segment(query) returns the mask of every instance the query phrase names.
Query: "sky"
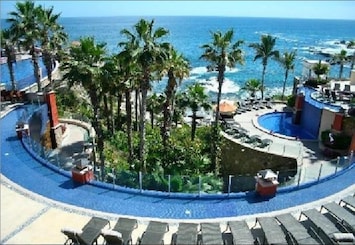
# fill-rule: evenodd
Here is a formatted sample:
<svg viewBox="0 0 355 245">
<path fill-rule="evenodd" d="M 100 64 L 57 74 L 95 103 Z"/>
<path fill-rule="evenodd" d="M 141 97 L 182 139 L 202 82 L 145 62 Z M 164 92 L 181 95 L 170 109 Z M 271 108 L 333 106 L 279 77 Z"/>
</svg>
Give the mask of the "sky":
<svg viewBox="0 0 355 245">
<path fill-rule="evenodd" d="M 355 1 L 350 0 L 346 1 L 249 1 L 187 1 L 183 0 L 177 1 L 96 1 L 61 1 L 35 1 L 36 5 L 41 5 L 47 7 L 53 6 L 55 13 L 61 13 L 61 17 L 92 17 L 115 16 L 222 16 L 245 17 L 266 17 L 289 18 L 333 19 L 348 19 L 355 20 Z M 8 12 L 13 11 L 16 1 L 8 0 L 0 0 L 1 19 L 6 19 Z"/>
</svg>

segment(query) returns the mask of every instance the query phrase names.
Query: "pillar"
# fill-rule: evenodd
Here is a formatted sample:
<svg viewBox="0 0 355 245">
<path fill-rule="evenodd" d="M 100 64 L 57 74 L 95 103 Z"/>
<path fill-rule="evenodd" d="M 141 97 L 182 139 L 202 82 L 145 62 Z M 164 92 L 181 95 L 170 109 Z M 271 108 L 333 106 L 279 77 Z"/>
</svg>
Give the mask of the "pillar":
<svg viewBox="0 0 355 245">
<path fill-rule="evenodd" d="M 339 133 L 342 131 L 342 124 L 344 115 L 340 113 L 336 113 L 333 121 L 332 128 L 335 131 Z"/>
<path fill-rule="evenodd" d="M 355 133 L 353 133 L 352 138 L 351 144 L 350 145 L 349 152 L 353 151 L 355 154 Z"/>
<path fill-rule="evenodd" d="M 56 97 L 54 92 L 50 90 L 50 92 L 46 94 L 46 100 L 48 108 L 49 117 L 50 125 L 51 128 L 50 133 L 52 149 L 56 149 L 58 145 L 61 145 L 62 139 L 62 129 L 60 123 L 59 125 L 59 120 L 57 108 L 56 103 Z"/>
<path fill-rule="evenodd" d="M 293 123 L 295 124 L 299 124 L 301 123 L 301 119 L 302 111 L 304 103 L 304 95 L 302 94 L 297 94 L 295 104 L 295 108 L 293 118 Z"/>
<path fill-rule="evenodd" d="M 355 85 L 355 70 L 351 70 L 350 79 L 350 85 Z"/>
</svg>

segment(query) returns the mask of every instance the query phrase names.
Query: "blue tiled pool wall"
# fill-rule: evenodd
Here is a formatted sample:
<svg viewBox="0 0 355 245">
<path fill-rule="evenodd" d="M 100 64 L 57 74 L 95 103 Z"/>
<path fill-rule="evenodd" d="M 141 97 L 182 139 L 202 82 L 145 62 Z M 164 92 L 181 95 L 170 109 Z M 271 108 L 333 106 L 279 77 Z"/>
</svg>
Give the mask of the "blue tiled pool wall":
<svg viewBox="0 0 355 245">
<path fill-rule="evenodd" d="M 144 193 L 147 195 L 170 196 L 181 198 L 201 196 L 197 193 L 193 194 L 185 193 L 170 193 L 166 192 L 145 190 L 142 192 L 142 191 L 138 189 L 116 186 L 111 183 L 105 183 L 98 181 L 93 181 L 92 184 L 96 186 L 106 188 L 113 189 L 130 193 Z M 41 127 L 41 136 L 45 130 L 47 126 L 48 118 L 48 106 L 45 104 L 41 104 L 43 105 L 37 106 L 29 105 L 30 110 L 28 110 L 26 105 L 18 109 L 23 112 L 32 113 L 29 118 L 29 123 L 34 115 L 40 116 L 42 124 Z M 62 174 L 66 176 L 71 176 L 70 171 L 66 171 L 61 169 L 39 155 L 40 151 L 31 148 L 31 144 L 25 137 L 23 140 L 23 144 L 25 148 L 32 156 L 36 160 L 58 173 Z M 202 194 L 202 196 L 207 196 L 209 198 L 215 198 L 221 195 L 222 197 L 228 196 L 237 197 L 244 196 L 245 193 L 233 193 L 227 194 Z M 277 113 L 282 115 L 283 119 L 279 121 L 287 120 L 292 125 L 292 113 Z M 285 187 L 287 191 L 303 188 L 303 185 L 309 186 L 309 182 L 308 184 L 302 184 L 298 186 Z M 311 109 L 315 107 L 308 105 L 310 114 L 315 113 Z M 322 113 L 318 108 L 316 113 Z M 311 182 L 316 185 L 316 182 Z M 282 191 L 283 187 L 279 189 Z"/>
<path fill-rule="evenodd" d="M 219 199 L 223 200 L 227 198 L 236 199 L 244 198 L 255 191 L 240 192 L 232 193 L 219 193 L 215 194 L 197 193 L 186 193 L 168 192 L 149 190 L 143 190 L 121 186 L 114 185 L 111 183 L 107 183 L 95 180 L 94 180 L 87 184 L 90 185 L 107 190 L 121 192 L 129 194 L 147 196 L 161 198 L 171 198 L 184 200 L 185 199 L 189 200 L 191 199 L 214 200 Z M 287 193 L 307 188 L 332 179 L 340 176 L 355 168 L 355 159 L 353 159 L 352 163 L 338 171 L 334 174 L 323 177 L 318 180 L 314 180 L 304 183 L 300 183 L 296 185 L 282 187 L 278 187 L 277 193 Z M 35 152 L 37 151 L 32 150 L 27 141 L 24 137 L 22 141 L 24 147 L 33 158 L 41 164 L 55 172 L 64 176 L 71 179 L 71 175 L 70 171 L 66 171 L 59 167 L 54 165 L 41 157 Z"/>
<path fill-rule="evenodd" d="M 173 219 L 202 219 L 209 218 L 230 217 L 275 211 L 314 201 L 336 193 L 354 184 L 354 165 L 337 172 L 337 178 L 331 176 L 316 182 L 302 184 L 298 187 L 278 188 L 278 193 L 275 197 L 266 199 L 256 196 L 254 192 L 214 195 L 201 194 L 201 196 L 194 194 L 186 194 L 166 193 L 150 191 L 142 191 L 110 185 L 95 181 L 87 185 L 76 185 L 71 179 L 70 172 L 62 170 L 44 160 L 35 153 L 23 146 L 17 138 L 14 128 L 17 119 L 17 109 L 1 119 L 1 126 L 0 143 L 2 157 L 0 159 L 2 166 L 1 170 L 2 174 L 24 188 L 56 201 L 62 202 L 79 207 L 123 215 L 131 215 L 141 217 L 149 217 Z M 106 200 L 100 203 L 96 200 Z M 77 198 L 84 195 L 86 198 Z"/>
<path fill-rule="evenodd" d="M 108 189 L 133 194 L 141 194 L 150 196 L 163 197 L 170 197 L 182 199 L 194 198 L 198 197 L 199 198 L 206 199 L 224 198 L 228 197 L 237 198 L 245 197 L 246 192 L 228 193 L 219 194 L 191 193 L 182 193 L 166 192 L 150 190 L 143 190 L 137 189 L 114 185 L 111 183 L 106 183 L 99 181 L 94 180 L 90 184 L 100 188 Z M 57 166 L 40 156 L 38 151 L 31 148 L 31 145 L 27 139 L 23 137 L 22 142 L 24 147 L 30 154 L 35 159 L 43 165 L 56 172 L 67 177 L 71 178 L 71 174 L 70 171 L 66 171 Z M 324 177 L 319 180 L 313 181 L 306 183 L 301 183 L 298 185 L 289 186 L 285 187 L 279 187 L 278 191 L 279 193 L 293 191 L 311 186 L 316 184 L 320 181 L 324 181 L 335 177 L 341 174 L 342 172 L 352 168 L 351 164 L 344 168 L 335 175 L 332 175 Z M 36 107 L 29 105 L 32 110 L 28 110 L 33 113 L 29 118 L 29 122 L 33 115 L 37 114 L 41 114 L 42 118 L 42 125 L 41 131 L 47 127 L 46 123 L 48 120 L 48 108 L 46 104 Z M 291 114 L 287 113 L 280 113 L 288 120 L 292 123 L 290 118 Z M 27 105 L 26 105 L 18 109 L 22 111 L 26 111 Z M 314 108 L 313 106 L 309 105 L 309 106 Z"/>
<path fill-rule="evenodd" d="M 319 130 L 319 126 L 321 121 L 322 109 L 318 108 L 313 105 L 311 105 L 307 100 L 303 105 L 301 117 L 301 127 L 310 135 L 312 140 L 313 138 L 315 141 L 318 137 Z"/>
<path fill-rule="evenodd" d="M 305 102 L 307 102 L 312 105 L 320 109 L 327 108 L 333 111 L 338 112 L 341 110 L 341 106 L 339 106 L 332 104 L 318 101 L 312 98 L 312 93 L 316 92 L 316 89 L 308 87 L 302 87 L 298 88 L 298 93 L 303 93 L 305 96 Z"/>
<path fill-rule="evenodd" d="M 37 116 L 41 118 L 41 125 L 40 132 L 40 136 L 43 136 L 47 128 L 47 124 L 49 120 L 49 113 L 47 104 L 42 104 L 32 116 L 31 118 L 34 118 L 32 117 Z"/>
<path fill-rule="evenodd" d="M 258 122 L 261 126 L 269 131 L 280 134 L 292 137 L 297 137 L 301 139 L 313 140 L 317 137 L 301 124 L 299 125 L 293 123 L 293 112 L 273 112 L 262 115 L 258 117 Z"/>
</svg>

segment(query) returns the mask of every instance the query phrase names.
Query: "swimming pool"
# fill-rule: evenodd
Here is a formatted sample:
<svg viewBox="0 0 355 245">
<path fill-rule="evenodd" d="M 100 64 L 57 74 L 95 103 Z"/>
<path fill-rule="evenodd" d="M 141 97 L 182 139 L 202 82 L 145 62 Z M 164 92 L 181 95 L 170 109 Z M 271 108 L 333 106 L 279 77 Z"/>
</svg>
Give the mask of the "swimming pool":
<svg viewBox="0 0 355 245">
<path fill-rule="evenodd" d="M 273 112 L 262 115 L 258 117 L 257 121 L 260 127 L 269 132 L 275 133 L 289 137 L 295 137 L 293 138 L 313 140 L 317 138 L 306 130 L 300 125 L 296 125 L 292 123 L 292 119 L 293 113 L 291 112 Z"/>
<path fill-rule="evenodd" d="M 38 195 L 25 194 L 42 201 L 42 197 L 46 197 L 54 201 L 65 203 L 64 209 L 71 212 L 77 211 L 78 206 L 83 213 L 83 208 L 88 208 L 96 211 L 114 214 L 149 218 L 170 219 L 208 219 L 223 218 L 227 220 L 238 216 L 253 215 L 286 209 L 318 200 L 340 192 L 345 189 L 354 185 L 355 165 L 338 172 L 334 177 L 324 178 L 319 181 L 304 183 L 297 187 L 287 187 L 279 188 L 277 195 L 271 199 L 257 196 L 254 192 L 238 193 L 227 195 L 219 194 L 208 197 L 193 195 L 189 195 L 184 198 L 180 195 L 159 193 L 149 194 L 145 191 L 141 192 L 122 187 L 105 185 L 96 181 L 92 183 L 83 185 L 74 183 L 69 173 L 61 174 L 53 167 L 49 168 L 39 157 L 24 148 L 25 144 L 18 140 L 14 126 L 18 120 L 18 115 L 22 114 L 25 109 L 31 110 L 34 108 L 26 108 L 30 105 L 23 105 L 10 112 L 0 119 L 0 154 L 1 174 L 11 181 L 28 190 L 38 194 Z M 56 207 L 61 207 L 56 203 L 45 201 Z"/>
<path fill-rule="evenodd" d="M 17 90 L 21 90 L 30 85 L 36 82 L 34 74 L 34 70 L 33 66 L 32 59 L 23 59 L 25 60 L 18 61 L 14 63 L 13 64 L 14 69 L 15 73 L 15 79 L 17 86 Z M 4 83 L 5 85 L 5 89 L 7 90 L 11 90 L 11 83 L 10 79 L 9 70 L 7 64 L 5 63 L 6 64 L 1 64 L 1 79 L 0 83 Z M 42 78 L 47 76 L 47 70 L 46 70 L 42 60 L 40 57 L 39 62 L 39 64 L 41 68 Z"/>
</svg>

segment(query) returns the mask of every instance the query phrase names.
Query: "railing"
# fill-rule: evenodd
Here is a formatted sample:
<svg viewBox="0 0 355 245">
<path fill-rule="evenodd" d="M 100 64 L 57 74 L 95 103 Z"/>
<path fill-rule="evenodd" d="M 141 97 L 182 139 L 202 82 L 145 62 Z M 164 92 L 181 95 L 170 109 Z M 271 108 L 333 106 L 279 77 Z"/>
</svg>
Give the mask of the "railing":
<svg viewBox="0 0 355 245">
<path fill-rule="evenodd" d="M 113 188 L 117 188 L 118 186 L 137 189 L 141 192 L 145 190 L 152 190 L 171 193 L 173 192 L 190 193 L 199 195 L 209 193 L 235 193 L 255 190 L 255 179 L 253 175 L 237 175 L 239 176 L 230 175 L 224 178 L 220 178 L 212 176 L 187 176 L 175 175 L 153 174 L 145 174 L 138 172 L 125 170 L 119 171 L 107 168 L 105 177 L 102 181 L 111 184 Z M 294 169 L 290 169 L 279 172 L 279 177 L 280 187 L 289 186 L 298 186 L 303 183 L 311 181 L 318 181 L 324 178 L 332 175 L 349 166 L 351 162 L 349 157 L 345 157 L 336 159 L 327 163 L 320 164 L 318 169 L 314 168 L 310 169 L 304 168 Z M 57 150 L 47 149 L 37 142 L 29 137 L 24 137 L 23 142 L 36 154 L 48 162 L 63 170 L 70 171 L 76 159 L 72 156 L 61 155 Z M 97 167 L 95 173 L 96 179 L 100 178 L 99 170 Z"/>
<path fill-rule="evenodd" d="M 145 190 L 152 190 L 170 193 L 191 193 L 196 195 L 226 193 L 235 193 L 255 190 L 255 179 L 254 175 L 230 175 L 223 178 L 210 175 L 191 176 L 171 175 L 166 175 L 162 173 L 146 174 L 140 172 L 124 170 L 119 171 L 106 166 L 104 179 L 100 179 L 100 168 L 95 165 L 94 170 L 95 178 L 110 185 L 114 188 L 122 187 L 133 188 L 141 192 Z M 352 152 L 349 156 L 344 157 L 340 157 L 331 161 L 325 161 L 316 167 L 310 166 L 299 167 L 298 169 L 287 169 L 278 172 L 279 187 L 290 186 L 298 186 L 303 183 L 314 181 L 319 181 L 324 178 L 331 176 L 354 163 L 354 157 Z M 48 149 L 44 147 L 37 141 L 24 134 L 23 143 L 42 159 L 58 168 L 69 172 L 76 160 L 81 157 L 86 157 L 84 150 L 74 156 L 61 153 L 59 149 Z M 26 111 L 26 115 L 22 115 L 22 117 L 29 119 L 28 114 L 35 112 L 39 107 L 35 105 L 31 105 Z"/>
</svg>

